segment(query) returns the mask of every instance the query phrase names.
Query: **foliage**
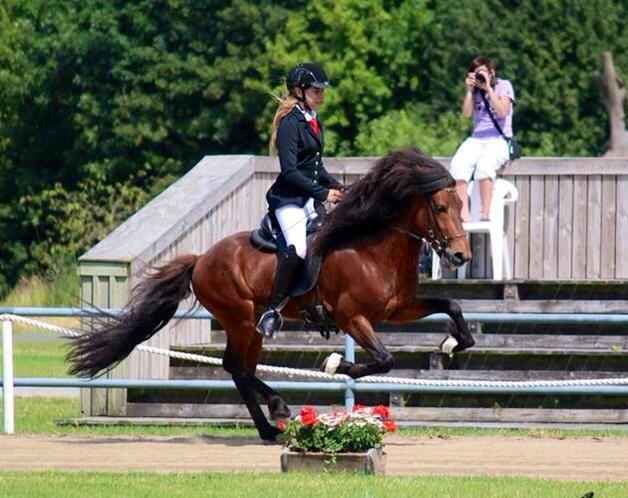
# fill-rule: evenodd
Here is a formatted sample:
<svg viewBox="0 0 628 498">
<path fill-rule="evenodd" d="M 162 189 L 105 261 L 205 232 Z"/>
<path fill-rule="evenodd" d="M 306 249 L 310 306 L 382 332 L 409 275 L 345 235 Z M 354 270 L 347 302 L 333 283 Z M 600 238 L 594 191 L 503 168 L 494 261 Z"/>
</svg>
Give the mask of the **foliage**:
<svg viewBox="0 0 628 498">
<path fill-rule="evenodd" d="M 464 118 L 452 112 L 443 113 L 432 118 L 427 110 L 419 106 L 411 106 L 406 109 L 390 112 L 366 124 L 360 131 L 356 138 L 356 154 L 367 156 L 381 156 L 393 149 L 400 148 L 410 145 L 415 145 L 427 154 L 435 156 L 448 156 L 462 141 L 466 132 L 468 132 L 468 124 Z"/>
<path fill-rule="evenodd" d="M 425 2 L 421 0 L 394 2 L 379 0 L 324 0 L 312 4 L 301 13 L 290 17 L 286 26 L 268 45 L 268 71 L 284 73 L 286 68 L 303 60 L 313 60 L 322 64 L 331 77 L 333 89 L 327 92 L 323 113 L 326 130 L 326 152 L 331 155 L 354 154 L 354 138 L 370 119 L 384 115 L 415 97 L 422 71 L 420 61 L 416 56 L 416 49 L 422 45 L 421 37 L 430 15 Z M 258 122 L 259 130 L 267 129 L 274 106 L 270 100 Z M 281 89 L 282 82 L 277 80 L 276 89 Z"/>
<path fill-rule="evenodd" d="M 388 408 L 382 405 L 372 408 L 356 405 L 351 413 L 341 410 L 326 414 L 317 415 L 313 407 L 303 407 L 299 416 L 287 423 L 284 428 L 284 432 L 280 435 L 280 442 L 292 450 L 302 452 L 321 452 L 329 454 L 352 452 L 363 452 L 371 448 L 379 448 L 383 446 L 383 435 L 387 432 L 395 431 L 395 425 L 390 416 Z"/>
</svg>

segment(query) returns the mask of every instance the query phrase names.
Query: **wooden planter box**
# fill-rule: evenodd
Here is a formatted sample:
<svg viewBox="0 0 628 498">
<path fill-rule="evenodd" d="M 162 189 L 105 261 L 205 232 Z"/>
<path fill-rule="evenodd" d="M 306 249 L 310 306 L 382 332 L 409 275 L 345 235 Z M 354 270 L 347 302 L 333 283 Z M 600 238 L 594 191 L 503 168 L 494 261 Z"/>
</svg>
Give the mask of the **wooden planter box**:
<svg viewBox="0 0 628 498">
<path fill-rule="evenodd" d="M 328 454 L 322 453 L 303 453 L 291 451 L 288 449 L 284 449 L 281 455 L 281 468 L 282 472 L 295 471 L 314 471 L 331 470 L 355 472 L 362 472 L 368 474 L 382 475 L 385 473 L 386 457 L 386 453 L 380 448 L 372 448 L 364 453 L 338 453 L 334 457 Z"/>
</svg>

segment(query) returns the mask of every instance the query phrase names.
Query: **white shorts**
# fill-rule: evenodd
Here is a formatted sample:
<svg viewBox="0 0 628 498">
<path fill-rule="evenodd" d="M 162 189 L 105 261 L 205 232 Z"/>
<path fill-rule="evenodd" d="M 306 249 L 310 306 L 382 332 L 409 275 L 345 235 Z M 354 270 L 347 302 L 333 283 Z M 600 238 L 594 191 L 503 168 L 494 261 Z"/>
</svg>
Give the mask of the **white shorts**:
<svg viewBox="0 0 628 498">
<path fill-rule="evenodd" d="M 314 199 L 310 198 L 302 208 L 296 204 L 287 204 L 275 210 L 275 216 L 280 226 L 288 247 L 293 244 L 297 255 L 304 260 L 307 252 L 306 238 L 307 234 L 307 224 L 310 219 L 314 219 L 318 216 L 314 207 Z"/>
<path fill-rule="evenodd" d="M 501 137 L 489 138 L 479 138 L 469 137 L 460 145 L 451 161 L 450 172 L 454 179 L 469 182 L 472 176 L 477 180 L 486 178 L 495 179 L 497 170 L 503 166 L 509 159 L 509 152 L 506 140 Z"/>
</svg>

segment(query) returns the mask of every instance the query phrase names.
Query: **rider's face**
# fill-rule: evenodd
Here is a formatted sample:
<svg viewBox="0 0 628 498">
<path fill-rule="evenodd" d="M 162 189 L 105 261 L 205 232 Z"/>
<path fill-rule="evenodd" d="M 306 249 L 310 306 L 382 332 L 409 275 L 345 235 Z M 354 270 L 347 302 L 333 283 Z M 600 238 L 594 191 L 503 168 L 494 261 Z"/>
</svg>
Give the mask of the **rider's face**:
<svg viewBox="0 0 628 498">
<path fill-rule="evenodd" d="M 310 109 L 315 110 L 324 102 L 324 89 L 317 88 L 313 87 L 309 87 L 304 92 L 305 96 L 305 100 Z"/>
</svg>

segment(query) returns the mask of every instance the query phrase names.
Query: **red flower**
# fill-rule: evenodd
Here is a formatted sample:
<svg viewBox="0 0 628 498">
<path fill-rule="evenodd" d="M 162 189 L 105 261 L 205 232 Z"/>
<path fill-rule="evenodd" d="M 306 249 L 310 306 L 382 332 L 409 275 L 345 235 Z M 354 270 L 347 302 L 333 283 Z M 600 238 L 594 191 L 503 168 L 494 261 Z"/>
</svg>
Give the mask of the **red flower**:
<svg viewBox="0 0 628 498">
<path fill-rule="evenodd" d="M 390 418 L 390 413 L 389 408 L 383 405 L 378 405 L 372 409 L 373 414 L 376 415 L 380 416 L 381 418 L 385 420 Z"/>
<path fill-rule="evenodd" d="M 384 430 L 387 432 L 394 432 L 396 429 L 396 425 L 394 421 L 390 420 L 386 420 L 383 424 Z"/>
<path fill-rule="evenodd" d="M 286 424 L 284 420 L 279 420 L 278 422 L 277 420 L 276 427 L 279 429 L 283 431 L 286 429 Z"/>
<path fill-rule="evenodd" d="M 300 416 L 302 424 L 307 426 L 311 425 L 315 425 L 317 419 L 317 415 L 313 407 L 309 406 L 304 406 L 300 412 Z"/>
<path fill-rule="evenodd" d="M 352 411 L 355 412 L 356 412 L 365 408 L 365 406 L 364 405 L 356 404 L 353 407 Z"/>
</svg>

